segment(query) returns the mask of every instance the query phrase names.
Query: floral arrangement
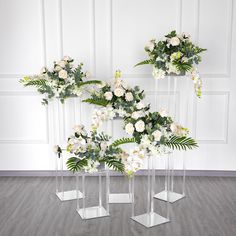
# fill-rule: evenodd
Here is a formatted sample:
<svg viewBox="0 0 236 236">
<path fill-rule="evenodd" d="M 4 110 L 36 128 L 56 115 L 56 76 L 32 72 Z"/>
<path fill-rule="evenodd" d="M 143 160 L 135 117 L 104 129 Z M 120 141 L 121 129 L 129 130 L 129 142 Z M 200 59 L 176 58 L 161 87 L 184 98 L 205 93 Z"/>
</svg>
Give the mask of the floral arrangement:
<svg viewBox="0 0 236 236">
<path fill-rule="evenodd" d="M 86 78 L 88 78 L 89 73 L 82 71 L 83 64 L 82 63 L 75 67 L 73 64 L 73 59 L 66 55 L 61 61 L 55 62 L 52 71 L 45 67 L 42 68 L 40 74 L 32 76 L 26 76 L 19 81 L 25 86 L 31 86 L 36 87 L 38 92 L 47 96 L 42 100 L 42 104 L 48 104 L 49 100 L 55 97 L 59 98 L 62 104 L 66 98 L 73 96 L 82 96 L 82 86 L 93 84 L 98 84 L 101 82 L 97 80 L 92 80 L 82 81 Z"/>
<path fill-rule="evenodd" d="M 153 75 L 155 79 L 159 79 L 163 78 L 167 75 L 175 74 L 177 75 L 190 74 L 193 81 L 196 95 L 199 97 L 201 96 L 201 92 L 202 82 L 199 75 L 197 71 L 196 65 L 201 62 L 201 58 L 200 53 L 207 50 L 197 46 L 192 43 L 188 34 L 184 33 L 178 35 L 175 30 L 165 36 L 164 40 L 157 41 L 156 39 L 151 39 L 145 47 L 145 51 L 148 53 L 149 59 L 141 62 L 136 65 L 137 66 L 147 64 L 153 65 Z"/>
<path fill-rule="evenodd" d="M 128 134 L 133 136 L 136 141 L 139 145 L 141 150 L 144 150 L 147 154 L 158 155 L 162 155 L 167 154 L 171 152 L 171 150 L 177 149 L 182 150 L 191 149 L 198 146 L 194 139 L 187 137 L 188 133 L 188 129 L 183 127 L 176 123 L 174 123 L 172 119 L 167 114 L 166 110 L 163 109 L 159 112 L 149 112 L 146 116 L 137 118 L 137 119 L 130 117 L 125 120 L 125 130 Z"/>
<path fill-rule="evenodd" d="M 129 138 L 125 139 L 118 140 L 113 143 L 109 144 L 111 137 L 110 137 L 102 132 L 98 134 L 95 130 L 88 134 L 83 125 L 76 125 L 74 128 L 74 134 L 68 138 L 67 147 L 67 151 L 74 155 L 68 159 L 67 164 L 68 169 L 74 172 L 83 170 L 83 171 L 91 173 L 98 171 L 98 168 L 104 168 L 105 165 L 117 171 L 124 172 L 125 169 L 122 161 L 127 155 L 119 146 L 119 145 L 130 142 L 132 142 L 135 140 Z"/>
<path fill-rule="evenodd" d="M 145 96 L 143 89 L 142 92 L 138 86 L 136 86 L 133 88 L 129 87 L 126 82 L 121 79 L 121 71 L 116 71 L 115 75 L 115 79 L 111 83 L 107 83 L 103 81 L 99 86 L 99 90 L 92 91 L 91 96 L 92 97 L 82 101 L 89 103 L 97 105 L 104 107 L 100 109 L 94 109 L 92 117 L 92 125 L 93 129 L 97 129 L 104 121 L 110 120 L 117 116 L 123 118 L 131 116 L 131 115 L 136 116 L 143 116 L 148 109 L 149 111 L 150 105 L 145 105 L 142 101 Z"/>
</svg>

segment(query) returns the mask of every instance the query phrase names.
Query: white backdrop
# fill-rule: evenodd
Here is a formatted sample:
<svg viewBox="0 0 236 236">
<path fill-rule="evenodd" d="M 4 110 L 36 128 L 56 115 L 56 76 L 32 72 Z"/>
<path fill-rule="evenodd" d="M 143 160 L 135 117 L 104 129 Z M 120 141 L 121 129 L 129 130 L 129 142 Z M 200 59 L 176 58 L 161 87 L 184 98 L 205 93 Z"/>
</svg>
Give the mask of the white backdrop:
<svg viewBox="0 0 236 236">
<path fill-rule="evenodd" d="M 58 60 L 64 55 L 69 55 L 79 62 L 83 62 L 94 78 L 103 79 L 109 79 L 116 69 L 122 70 L 124 78 L 132 85 L 138 84 L 148 92 L 147 100 L 154 101 L 153 94 L 154 81 L 151 75 L 151 68 L 147 66 L 134 68 L 134 64 L 145 58 L 144 46 L 149 39 L 160 37 L 173 29 L 190 33 L 194 41 L 208 49 L 203 58 L 203 64 L 199 67 L 204 83 L 202 100 L 191 100 L 191 110 L 192 122 L 190 126 L 193 136 L 200 142 L 200 149 L 188 153 L 186 168 L 196 170 L 236 170 L 236 156 L 235 152 L 236 136 L 236 47 L 233 43 L 236 39 L 236 4 L 234 0 L 105 0 L 101 1 L 89 0 L 0 0 L 0 170 L 49 170 L 54 168 L 54 163 L 49 151 L 52 144 L 52 127 L 50 127 L 48 108 L 41 105 L 39 96 L 35 91 L 23 88 L 17 81 L 25 75 L 37 73 L 43 65 L 49 66 L 54 60 Z M 70 134 L 73 123 L 72 115 L 74 107 L 69 101 L 64 109 L 65 121 L 65 135 Z M 83 119 L 89 122 L 88 118 L 91 111 L 83 105 Z M 177 95 L 179 99 L 184 96 L 184 85 L 180 84 Z M 163 90 L 163 99 L 166 92 Z"/>
</svg>

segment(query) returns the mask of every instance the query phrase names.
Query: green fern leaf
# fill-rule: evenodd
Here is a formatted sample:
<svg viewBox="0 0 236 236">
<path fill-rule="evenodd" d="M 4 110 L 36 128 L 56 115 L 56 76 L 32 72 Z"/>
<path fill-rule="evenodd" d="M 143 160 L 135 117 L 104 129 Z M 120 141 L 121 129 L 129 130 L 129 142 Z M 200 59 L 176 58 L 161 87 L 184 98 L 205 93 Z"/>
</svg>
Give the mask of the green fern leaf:
<svg viewBox="0 0 236 236">
<path fill-rule="evenodd" d="M 99 98 L 94 99 L 90 98 L 86 99 L 81 101 L 84 102 L 100 106 L 102 106 L 106 107 L 109 103 L 107 100 Z"/>
<path fill-rule="evenodd" d="M 86 85 L 97 84 L 101 84 L 101 81 L 97 80 L 88 80 L 90 81 L 80 82 L 77 86 L 77 87 L 81 87 Z"/>
<path fill-rule="evenodd" d="M 76 157 L 72 157 L 68 159 L 66 165 L 67 163 L 67 167 L 70 171 L 75 172 L 81 171 L 83 168 L 83 167 L 87 165 L 87 160 L 85 159 L 80 159 Z"/>
<path fill-rule="evenodd" d="M 135 143 L 136 141 L 136 139 L 134 138 L 120 138 L 122 139 L 115 140 L 111 145 L 115 147 L 125 144 L 130 143 Z"/>
<path fill-rule="evenodd" d="M 25 86 L 32 86 L 41 87 L 45 87 L 46 85 L 46 80 L 42 79 L 37 79 L 39 80 L 31 80 L 26 83 Z"/>
<path fill-rule="evenodd" d="M 149 59 L 150 60 L 145 60 L 136 64 L 134 67 L 141 66 L 139 65 L 153 64 L 153 60 Z"/>
<path fill-rule="evenodd" d="M 124 172 L 124 165 L 120 160 L 115 157 L 109 157 L 101 160 L 100 161 L 105 163 L 108 167 L 116 171 L 123 172 Z"/>
<path fill-rule="evenodd" d="M 179 150 L 183 150 L 192 149 L 198 147 L 198 145 L 196 141 L 194 139 L 186 137 L 171 136 L 171 138 L 166 142 L 163 144 L 174 150 L 175 149 Z"/>
</svg>

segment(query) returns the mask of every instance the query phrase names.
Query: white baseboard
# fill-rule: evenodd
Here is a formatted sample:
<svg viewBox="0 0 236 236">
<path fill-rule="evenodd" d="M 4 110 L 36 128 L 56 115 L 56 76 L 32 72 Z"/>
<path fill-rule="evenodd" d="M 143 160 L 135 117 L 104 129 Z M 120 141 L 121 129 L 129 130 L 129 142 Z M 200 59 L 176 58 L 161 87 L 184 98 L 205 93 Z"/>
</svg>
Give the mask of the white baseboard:
<svg viewBox="0 0 236 236">
<path fill-rule="evenodd" d="M 56 173 L 55 170 L 9 170 L 5 171 L 5 170 L 0 171 L 0 177 L 27 177 L 48 177 L 55 176 Z M 236 171 L 213 170 L 212 170 L 186 170 L 186 176 L 194 176 L 219 177 L 236 177 Z M 73 176 L 73 173 L 67 170 L 63 171 L 63 176 Z M 182 170 L 175 170 L 175 176 L 180 176 L 184 175 Z M 157 170 L 155 175 L 163 176 L 165 172 L 164 170 Z M 139 171 L 138 171 L 137 175 L 147 175 L 147 170 L 141 170 Z M 121 176 L 121 174 L 117 172 L 112 172 L 113 177 L 114 176 Z"/>
</svg>

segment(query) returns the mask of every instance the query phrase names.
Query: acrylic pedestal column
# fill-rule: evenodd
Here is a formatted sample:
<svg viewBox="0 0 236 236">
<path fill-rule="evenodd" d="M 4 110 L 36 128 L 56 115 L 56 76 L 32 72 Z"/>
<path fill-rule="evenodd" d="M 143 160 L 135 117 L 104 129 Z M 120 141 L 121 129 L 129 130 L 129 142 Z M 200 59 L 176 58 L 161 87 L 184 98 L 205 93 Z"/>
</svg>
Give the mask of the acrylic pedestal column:
<svg viewBox="0 0 236 236">
<path fill-rule="evenodd" d="M 65 192 L 63 167 L 64 163 L 63 160 L 64 152 L 66 151 L 63 147 L 62 149 L 62 153 L 57 154 L 55 158 L 55 164 L 56 174 L 55 172 L 56 178 L 56 196 L 62 201 L 76 200 L 77 196 L 76 187 L 72 190 L 66 191 Z M 53 108 L 52 106 L 53 115 L 52 120 L 53 118 L 54 138 L 54 144 L 59 144 L 60 148 L 64 145 L 62 135 L 64 130 L 64 104 L 62 104 L 58 98 L 53 101 Z M 73 98 L 74 100 L 74 105 L 76 109 L 76 103 L 80 102 L 77 99 L 79 98 Z M 83 194 L 79 191 L 78 196 L 79 198 L 83 198 Z M 75 114 L 75 121 L 76 123 L 76 118 L 77 116 Z"/>
<path fill-rule="evenodd" d="M 182 193 L 178 193 L 174 191 L 174 175 L 175 161 L 174 154 L 169 154 L 171 155 L 165 157 L 165 162 L 166 164 L 169 160 L 170 157 L 170 169 L 169 173 L 165 167 L 166 170 L 165 177 L 165 189 L 159 193 L 155 194 L 154 198 L 165 201 L 167 201 L 167 197 L 168 193 L 167 188 L 167 179 L 170 178 L 169 199 L 169 203 L 173 203 L 184 198 L 185 196 L 185 189 L 186 169 L 185 162 L 186 152 L 182 153 L 183 165 L 182 171 L 183 171 L 182 189 Z M 169 76 L 167 77 L 168 81 L 168 105 L 167 105 L 169 112 L 171 109 L 171 101 L 172 102 L 173 108 L 171 114 L 174 119 L 175 122 L 176 118 L 176 111 L 177 101 L 176 97 L 177 89 L 177 81 L 181 79 L 182 76 Z M 184 107 L 184 115 L 183 119 L 184 123 L 183 125 L 187 126 L 189 122 L 189 106 L 190 102 L 188 101 L 191 99 L 190 96 L 191 87 L 190 86 L 192 82 L 190 78 L 186 78 L 184 75 L 186 82 L 185 101 L 183 101 Z M 155 87 L 155 98 L 156 108 L 157 106 L 157 97 L 158 87 L 158 83 L 156 80 Z M 171 88 L 172 88 L 173 97 L 172 101 L 171 100 L 170 95 L 171 97 Z M 168 177 L 167 173 L 171 174 Z M 164 165 L 167 166 L 167 164 Z"/>
<path fill-rule="evenodd" d="M 147 212 L 144 214 L 139 215 L 135 215 L 134 210 L 134 201 L 132 204 L 132 215 L 131 219 L 143 225 L 148 228 L 170 222 L 169 215 L 169 195 L 167 190 L 167 200 L 166 207 L 167 215 L 168 216 L 164 217 L 158 214 L 154 211 L 154 194 L 155 178 L 154 157 L 149 155 L 148 160 L 148 166 L 147 187 Z M 132 189 L 133 197 L 134 195 L 134 181 L 133 179 Z M 167 189 L 168 191 L 168 186 L 169 180 L 167 183 Z"/>
<path fill-rule="evenodd" d="M 76 189 L 74 190 L 65 191 L 64 188 L 64 184 L 63 167 L 63 154 L 58 154 L 56 157 L 56 195 L 61 201 L 65 201 L 74 200 L 78 198 L 83 198 L 83 194 L 80 192 L 78 192 L 78 196 L 77 197 L 77 193 Z"/>
<path fill-rule="evenodd" d="M 86 193 L 86 176 L 93 176 L 93 174 L 84 173 L 79 173 L 76 175 L 76 179 L 77 199 L 77 211 L 78 213 L 82 219 L 90 219 L 104 217 L 109 216 L 109 212 L 108 193 L 108 186 L 109 182 L 108 173 L 107 171 L 100 171 L 96 173 L 98 176 L 99 181 L 98 188 L 98 193 L 99 197 L 98 201 L 98 205 L 90 207 L 86 207 L 86 203 L 85 201 L 89 198 L 83 198 L 82 201 L 82 206 L 80 206 L 80 202 L 79 197 L 80 199 L 79 184 L 79 179 L 80 175 L 82 179 L 82 192 L 88 196 L 90 195 Z M 102 200 L 102 175 L 104 175 L 105 173 L 105 181 L 106 179 L 105 188 L 106 207 L 107 208 L 103 207 Z"/>
<path fill-rule="evenodd" d="M 127 193 L 111 193 L 110 190 L 110 186 L 111 182 L 110 179 L 110 175 L 112 170 L 111 170 L 108 168 L 107 167 L 108 172 L 109 184 L 108 189 L 109 199 L 109 203 L 112 204 L 128 204 L 132 203 L 132 198 L 133 200 L 131 189 L 131 184 L 132 186 L 131 180 L 132 179 L 128 178 L 128 188 L 129 192 Z M 107 130 L 110 130 L 111 137 L 113 137 L 114 131 L 114 121 L 117 120 L 122 120 L 121 118 L 117 117 L 116 117 L 112 120 L 107 122 Z M 125 175 L 124 177 L 126 178 Z"/>
<path fill-rule="evenodd" d="M 167 196 L 169 193 L 169 202 L 172 203 L 173 203 L 184 198 L 185 196 L 185 190 L 184 192 L 185 186 L 185 168 L 183 168 L 183 189 L 182 194 L 174 191 L 174 167 L 173 162 L 174 164 L 174 158 L 173 154 L 170 154 L 170 155 L 168 158 L 172 159 L 171 162 L 171 168 L 170 172 L 171 172 L 170 176 L 171 182 L 171 186 L 169 191 L 167 191 L 166 186 L 167 179 L 166 181 L 167 176 L 165 174 L 165 189 L 161 192 L 158 193 L 154 195 L 154 198 L 164 201 L 167 201 Z M 186 162 L 184 161 L 183 161 L 184 163 Z M 166 159 L 167 159 L 167 157 L 165 158 Z M 165 160 L 166 161 L 167 163 L 167 160 Z"/>
</svg>

